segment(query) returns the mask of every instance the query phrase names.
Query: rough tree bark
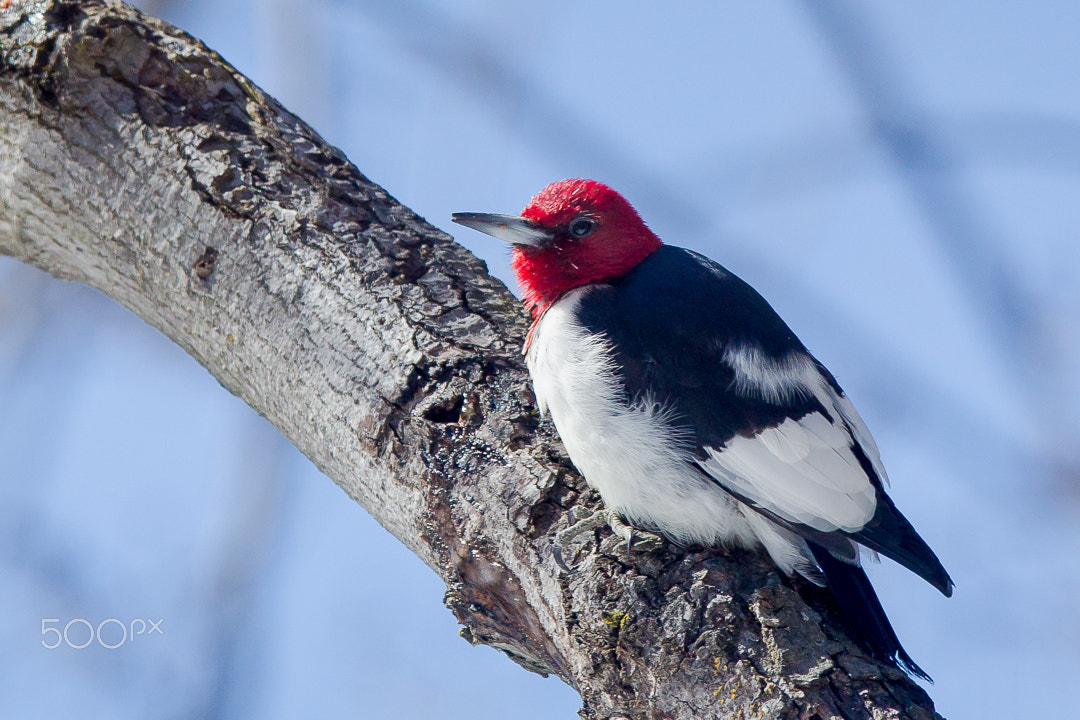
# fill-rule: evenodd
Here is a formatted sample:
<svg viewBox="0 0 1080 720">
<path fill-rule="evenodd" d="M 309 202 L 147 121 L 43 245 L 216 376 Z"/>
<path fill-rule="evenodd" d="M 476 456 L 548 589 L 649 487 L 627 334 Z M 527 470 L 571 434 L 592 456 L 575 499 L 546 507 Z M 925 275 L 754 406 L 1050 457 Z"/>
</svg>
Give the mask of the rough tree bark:
<svg viewBox="0 0 1080 720">
<path fill-rule="evenodd" d="M 497 647 L 531 671 L 556 674 L 581 692 L 585 718 L 883 718 L 936 718 L 929 696 L 902 674 L 867 658 L 845 635 L 828 598 L 782 578 L 762 554 L 658 547 L 625 561 L 606 528 L 577 547 L 576 574 L 561 573 L 552 559 L 551 538 L 578 510 L 599 505 L 573 470 L 549 426 L 537 418 L 519 350 L 527 323 L 517 302 L 478 260 L 366 179 L 340 154 L 196 39 L 112 1 L 0 0 L 0 252 L 106 292 L 180 344 L 228 388 L 255 408 L 447 582 L 446 603 L 464 627 L 464 638 Z"/>
</svg>

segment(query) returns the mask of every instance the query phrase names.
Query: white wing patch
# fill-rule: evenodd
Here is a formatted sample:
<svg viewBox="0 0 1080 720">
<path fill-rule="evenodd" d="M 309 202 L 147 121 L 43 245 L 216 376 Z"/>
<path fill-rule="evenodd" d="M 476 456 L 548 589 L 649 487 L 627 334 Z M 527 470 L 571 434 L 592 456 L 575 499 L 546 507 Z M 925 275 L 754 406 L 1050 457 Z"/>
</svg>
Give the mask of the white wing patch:
<svg viewBox="0 0 1080 720">
<path fill-rule="evenodd" d="M 778 360 L 766 355 L 759 346 L 747 344 L 732 344 L 724 348 L 723 359 L 735 372 L 734 391 L 738 394 L 774 404 L 788 401 L 796 397 L 809 397 L 813 384 L 818 381 L 819 375 L 812 359 L 804 353 L 791 353 Z"/>
<path fill-rule="evenodd" d="M 847 424 L 854 437 L 866 454 L 878 476 L 884 485 L 888 486 L 890 482 L 886 471 L 880 458 L 880 452 L 872 435 L 850 400 L 845 394 L 837 394 L 826 384 L 825 388 L 827 392 L 825 396 L 833 400 L 835 409 Z M 825 404 L 820 394 L 818 400 Z"/>
<path fill-rule="evenodd" d="M 759 347 L 739 346 L 725 351 L 725 360 L 735 369 L 737 393 L 775 404 L 796 397 L 815 397 L 828 413 L 812 412 L 796 420 L 790 419 L 750 437 L 736 436 L 722 449 L 707 449 L 708 458 L 700 465 L 726 487 L 787 521 L 806 525 L 820 531 L 859 531 L 873 516 L 877 506 L 876 490 L 857 456 L 853 446 L 858 443 L 883 481 L 887 480 L 874 440 L 848 398 L 834 389 L 820 373 L 810 355 L 795 352 L 780 360 L 768 359 Z"/>
</svg>

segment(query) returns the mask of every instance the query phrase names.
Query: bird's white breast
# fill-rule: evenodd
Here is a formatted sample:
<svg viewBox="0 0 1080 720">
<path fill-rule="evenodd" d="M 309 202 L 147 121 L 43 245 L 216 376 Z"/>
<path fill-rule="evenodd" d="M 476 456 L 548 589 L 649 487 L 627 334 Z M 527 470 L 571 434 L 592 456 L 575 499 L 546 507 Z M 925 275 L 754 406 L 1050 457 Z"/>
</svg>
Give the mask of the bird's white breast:
<svg viewBox="0 0 1080 720">
<path fill-rule="evenodd" d="M 603 336 L 590 331 L 576 320 L 576 308 L 588 286 L 568 293 L 546 311 L 534 331 L 527 358 L 540 410 L 550 415 L 571 458 L 590 485 L 599 491 L 606 504 L 634 523 L 659 529 L 674 539 L 685 542 L 713 543 L 732 540 L 752 546 L 756 536 L 737 504 L 728 494 L 705 479 L 690 465 L 692 456 L 668 420 L 665 408 L 650 398 L 627 398 L 616 373 L 611 345 Z"/>
</svg>

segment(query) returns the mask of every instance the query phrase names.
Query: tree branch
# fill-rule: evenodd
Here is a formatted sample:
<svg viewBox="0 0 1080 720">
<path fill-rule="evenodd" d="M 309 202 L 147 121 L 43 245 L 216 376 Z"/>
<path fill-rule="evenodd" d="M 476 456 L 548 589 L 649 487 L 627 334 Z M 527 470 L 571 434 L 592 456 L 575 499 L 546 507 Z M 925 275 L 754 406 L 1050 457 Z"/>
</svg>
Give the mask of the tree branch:
<svg viewBox="0 0 1080 720">
<path fill-rule="evenodd" d="M 197 40 L 112 0 L 7 2 L 0 14 L 0 252 L 104 291 L 181 345 L 226 387 L 254 407 L 447 582 L 446 600 L 470 641 L 493 645 L 532 671 L 556 674 L 581 691 L 587 718 L 800 717 L 936 718 L 927 695 L 898 671 L 870 660 L 846 637 L 827 597 L 782 578 L 761 554 L 661 547 L 626 562 L 605 529 L 577 548 L 576 574 L 562 574 L 552 559 L 551 536 L 571 522 L 571 511 L 600 503 L 571 468 L 551 428 L 538 418 L 519 351 L 526 324 L 518 303 L 479 261 L 362 176 L 343 156 Z"/>
</svg>

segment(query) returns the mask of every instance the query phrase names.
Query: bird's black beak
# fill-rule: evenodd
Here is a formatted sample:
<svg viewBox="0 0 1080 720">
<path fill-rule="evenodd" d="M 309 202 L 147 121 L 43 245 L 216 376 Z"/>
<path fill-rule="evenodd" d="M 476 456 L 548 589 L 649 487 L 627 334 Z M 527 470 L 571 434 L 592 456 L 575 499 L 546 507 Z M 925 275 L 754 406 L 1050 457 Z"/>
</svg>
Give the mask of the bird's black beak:
<svg viewBox="0 0 1080 720">
<path fill-rule="evenodd" d="M 548 229 L 541 227 L 522 217 L 487 213 L 452 213 L 452 221 L 512 244 L 534 247 L 541 247 L 551 242 L 555 235 Z"/>
</svg>

